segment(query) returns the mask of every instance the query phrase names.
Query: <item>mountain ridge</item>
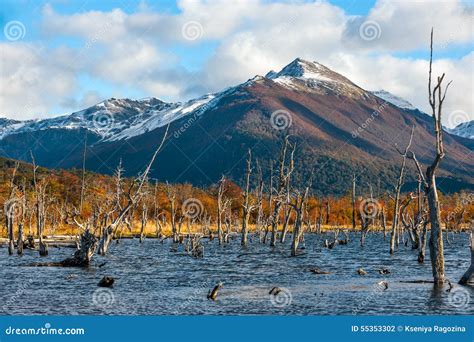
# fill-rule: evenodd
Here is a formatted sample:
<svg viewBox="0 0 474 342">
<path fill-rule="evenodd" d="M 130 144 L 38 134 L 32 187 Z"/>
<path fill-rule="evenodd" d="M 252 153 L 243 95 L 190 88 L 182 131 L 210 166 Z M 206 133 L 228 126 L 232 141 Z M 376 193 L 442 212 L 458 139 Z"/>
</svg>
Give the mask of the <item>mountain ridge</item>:
<svg viewBox="0 0 474 342">
<path fill-rule="evenodd" d="M 353 170 L 361 173 L 364 184 L 380 182 L 383 189 L 389 189 L 399 167 L 399 156 L 393 144 L 405 145 L 411 126 L 415 124 L 417 132 L 412 149 L 423 164 L 429 163 L 434 150 L 432 118 L 416 109 L 401 108 L 361 88 L 343 76 L 321 65 L 297 59 L 277 73 L 273 71 L 268 77 L 257 76 L 239 85 L 180 104 L 169 104 L 161 101 L 143 106 L 151 109 L 148 116 L 137 116 L 143 120 L 134 121 L 133 109 L 128 113 L 121 113 L 119 124 L 107 127 L 108 136 L 82 126 L 75 129 L 47 128 L 41 131 L 28 130 L 3 137 L 0 141 L 0 154 L 13 158 L 27 160 L 29 148 L 33 150 L 39 164 L 50 167 L 81 167 L 86 132 L 88 133 L 86 166 L 93 171 L 110 174 L 122 159 L 129 175 L 137 174 L 163 135 L 166 124 L 170 123 L 170 134 L 157 160 L 157 166 L 152 173 L 153 178 L 173 182 L 190 182 L 196 185 L 207 185 L 217 181 L 224 174 L 241 184 L 247 149 L 252 148 L 254 157 L 258 158 L 267 179 L 270 165 L 275 160 L 284 132 L 289 132 L 298 149 L 295 154 L 295 182 L 302 184 L 312 168 L 317 170 L 320 179 L 314 186 L 315 191 L 341 194 L 349 189 Z M 474 161 L 470 154 L 472 147 L 468 139 L 445 135 L 447 157 L 443 161 L 440 176 L 459 180 L 460 187 L 471 185 L 470 176 L 474 170 Z M 103 113 L 106 121 L 111 111 L 101 112 L 99 107 L 96 113 Z M 410 172 L 407 181 L 414 181 L 414 173 Z M 90 119 L 91 109 L 85 117 Z M 131 102 L 125 101 L 128 109 Z"/>
</svg>

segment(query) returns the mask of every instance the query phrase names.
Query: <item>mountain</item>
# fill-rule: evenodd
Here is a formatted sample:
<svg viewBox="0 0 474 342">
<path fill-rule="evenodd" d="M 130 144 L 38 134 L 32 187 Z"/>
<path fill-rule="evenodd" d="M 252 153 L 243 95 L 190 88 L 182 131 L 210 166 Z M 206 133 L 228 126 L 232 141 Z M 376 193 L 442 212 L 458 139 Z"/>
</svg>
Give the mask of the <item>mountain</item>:
<svg viewBox="0 0 474 342">
<path fill-rule="evenodd" d="M 241 184 L 247 151 L 250 147 L 268 179 L 270 166 L 278 157 L 279 147 L 286 129 L 291 135 L 291 140 L 296 143 L 294 181 L 301 184 L 311 171 L 315 172 L 314 191 L 338 195 L 348 192 L 354 168 L 360 176 L 361 193 L 366 191 L 368 181 L 381 190 L 392 189 L 401 159 L 394 145 L 404 146 L 409 138 L 411 125 L 417 126 L 412 149 L 423 164 L 431 163 L 434 155 L 433 123 L 430 117 L 418 110 L 400 104 L 401 100 L 382 92 L 366 91 L 345 77 L 319 63 L 296 59 L 278 72 L 271 71 L 265 77 L 257 76 L 239 85 L 183 103 L 166 103 L 154 98 L 136 101 L 125 99 L 111 99 L 82 111 L 58 118 L 23 122 L 8 120 L 0 123 L 0 155 L 29 161 L 29 150 L 33 152 L 38 163 L 48 167 L 77 168 L 82 165 L 84 144 L 87 143 L 86 168 L 110 175 L 121 160 L 129 176 L 140 172 L 163 136 L 166 124 L 170 123 L 168 138 L 155 164 L 151 177 L 170 182 L 189 182 L 200 186 L 216 182 L 224 174 Z M 444 191 L 473 187 L 471 176 L 474 170 L 473 148 L 467 140 L 444 133 L 446 156 L 441 165 L 439 186 Z M 415 180 L 413 166 L 409 163 L 408 181 Z"/>
<path fill-rule="evenodd" d="M 447 129 L 448 132 L 455 135 L 465 138 L 472 139 L 474 139 L 474 120 L 470 120 L 472 121 L 462 123 L 458 125 L 455 128 L 451 129 Z"/>
<path fill-rule="evenodd" d="M 402 98 L 392 94 L 387 91 L 383 90 L 378 90 L 380 91 L 372 91 L 372 95 L 373 94 L 382 99 L 398 107 L 403 109 L 416 110 L 416 109 L 411 103 L 406 100 Z"/>
</svg>

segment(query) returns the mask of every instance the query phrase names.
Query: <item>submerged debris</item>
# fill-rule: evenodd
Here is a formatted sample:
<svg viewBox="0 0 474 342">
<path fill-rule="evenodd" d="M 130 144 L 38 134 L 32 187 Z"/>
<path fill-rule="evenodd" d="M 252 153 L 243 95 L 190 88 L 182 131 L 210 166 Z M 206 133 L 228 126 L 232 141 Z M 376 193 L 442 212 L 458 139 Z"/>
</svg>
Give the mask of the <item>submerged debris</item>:
<svg viewBox="0 0 474 342">
<path fill-rule="evenodd" d="M 221 282 L 220 282 L 211 290 L 209 290 L 207 297 L 207 299 L 216 300 L 218 295 L 219 290 L 223 287 L 223 283 Z"/>
<path fill-rule="evenodd" d="M 115 279 L 109 276 L 104 276 L 100 281 L 98 284 L 99 287 L 112 287 L 114 283 Z"/>
<path fill-rule="evenodd" d="M 282 290 L 278 287 L 274 287 L 270 290 L 269 294 L 272 295 L 277 296 Z"/>
<path fill-rule="evenodd" d="M 310 269 L 310 273 L 311 272 L 315 274 L 321 275 L 326 274 L 330 274 L 332 273 L 328 271 L 324 271 L 318 268 L 314 268 Z"/>
</svg>

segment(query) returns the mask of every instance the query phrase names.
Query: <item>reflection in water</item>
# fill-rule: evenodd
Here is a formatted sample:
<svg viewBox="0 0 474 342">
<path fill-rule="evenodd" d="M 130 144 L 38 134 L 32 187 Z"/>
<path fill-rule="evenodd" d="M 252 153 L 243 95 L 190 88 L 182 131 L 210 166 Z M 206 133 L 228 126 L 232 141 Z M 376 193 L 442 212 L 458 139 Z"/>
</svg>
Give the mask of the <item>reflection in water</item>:
<svg viewBox="0 0 474 342">
<path fill-rule="evenodd" d="M 432 280 L 430 260 L 423 265 L 417 264 L 417 252 L 403 246 L 391 256 L 381 234 L 368 234 L 365 248 L 360 247 L 358 234 L 351 234 L 349 244 L 338 246 L 331 250 L 322 247 L 324 239 L 331 238 L 332 234 L 326 236 L 306 235 L 304 254 L 296 258 L 289 257 L 290 243 L 273 248 L 260 244 L 255 237 L 247 249 L 242 249 L 238 240 L 234 240 L 228 245 L 219 247 L 217 241 L 204 241 L 204 259 L 193 259 L 185 254 L 181 245 L 176 253 L 171 251 L 171 242 L 160 243 L 150 239 L 141 244 L 136 240 L 124 240 L 119 244 L 112 244 L 108 257 L 96 256 L 90 269 L 52 268 L 36 268 L 25 266 L 39 259 L 36 252 L 27 251 L 23 257 L 8 257 L 5 248 L 0 249 L 0 314 L 106 314 L 129 315 L 229 314 L 236 315 L 259 314 L 333 315 L 450 314 L 474 314 L 473 304 L 474 292 L 472 287 L 455 286 L 449 293 L 447 287 L 435 289 L 432 283 L 406 283 L 401 281 Z M 455 234 L 445 251 L 447 276 L 454 284 L 466 270 L 470 261 L 467 234 Z M 113 276 L 116 280 L 113 290 L 98 293 L 97 283 L 105 275 Z M 73 252 L 68 248 L 52 249 L 50 255 L 40 261 L 59 261 Z M 215 301 L 207 300 L 207 294 L 221 280 L 224 285 Z M 330 274 L 315 274 L 309 271 L 317 268 Z M 380 268 L 389 268 L 391 274 L 378 274 Z M 361 267 L 369 274 L 362 276 L 355 271 Z M 268 292 L 276 286 L 281 291 Z"/>
</svg>

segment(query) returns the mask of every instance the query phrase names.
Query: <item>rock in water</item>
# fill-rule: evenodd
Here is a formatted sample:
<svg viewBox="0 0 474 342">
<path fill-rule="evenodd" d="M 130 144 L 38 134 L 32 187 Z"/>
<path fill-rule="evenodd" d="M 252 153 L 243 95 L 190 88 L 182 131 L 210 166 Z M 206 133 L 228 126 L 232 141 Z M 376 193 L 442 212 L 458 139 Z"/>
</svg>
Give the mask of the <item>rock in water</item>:
<svg viewBox="0 0 474 342">
<path fill-rule="evenodd" d="M 310 273 L 311 272 L 315 274 L 322 275 L 327 274 L 331 274 L 331 272 L 320 270 L 322 269 L 317 268 L 314 268 L 310 269 Z"/>
<path fill-rule="evenodd" d="M 114 278 L 108 276 L 104 276 L 100 281 L 98 284 L 99 287 L 112 287 L 114 283 Z"/>
<path fill-rule="evenodd" d="M 272 295 L 277 296 L 282 290 L 278 287 L 274 287 L 270 290 L 269 294 Z"/>
<path fill-rule="evenodd" d="M 368 274 L 363 268 L 359 268 L 357 271 L 358 274 L 362 276 L 364 276 Z"/>
<path fill-rule="evenodd" d="M 213 289 L 208 292 L 207 299 L 216 300 L 219 290 L 223 287 L 223 283 L 221 282 L 219 282 Z"/>
<path fill-rule="evenodd" d="M 387 290 L 388 288 L 388 282 L 384 281 L 382 281 L 376 284 L 383 288 L 383 290 Z"/>
<path fill-rule="evenodd" d="M 383 275 L 389 274 L 391 273 L 389 269 L 387 268 L 381 268 L 380 270 L 379 268 L 379 273 Z"/>
</svg>

